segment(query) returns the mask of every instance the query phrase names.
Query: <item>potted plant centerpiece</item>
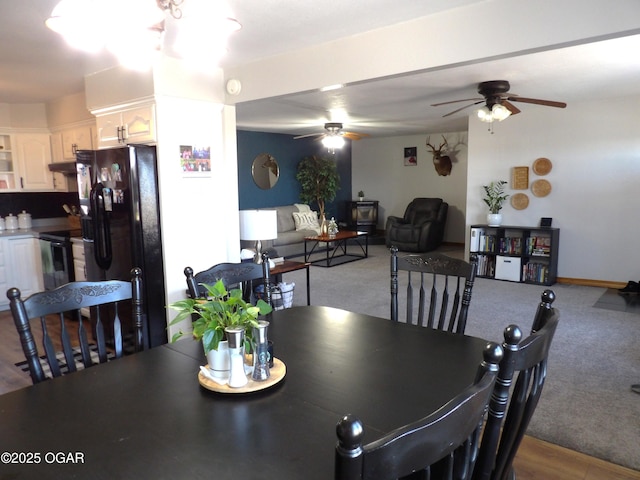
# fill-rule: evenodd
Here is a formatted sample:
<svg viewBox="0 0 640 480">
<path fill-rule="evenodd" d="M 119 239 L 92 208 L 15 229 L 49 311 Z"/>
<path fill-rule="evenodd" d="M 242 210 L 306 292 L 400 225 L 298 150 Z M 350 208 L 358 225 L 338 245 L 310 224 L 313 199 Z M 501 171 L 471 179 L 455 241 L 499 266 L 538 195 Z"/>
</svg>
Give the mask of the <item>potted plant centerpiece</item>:
<svg viewBox="0 0 640 480">
<path fill-rule="evenodd" d="M 337 171 L 337 167 L 335 162 L 325 158 L 314 156 L 304 157 L 298 165 L 297 170 L 296 178 L 299 182 L 301 187 L 300 196 L 301 201 L 308 203 L 315 201 L 318 205 L 321 230 L 321 234 L 327 234 L 327 223 L 325 215 L 325 203 L 333 201 L 339 188 L 340 177 Z"/>
<path fill-rule="evenodd" d="M 245 351 L 249 351 L 251 343 L 253 327 L 259 326 L 257 320 L 260 315 L 266 315 L 272 311 L 272 306 L 260 298 L 254 305 L 243 300 L 241 289 L 235 289 L 227 290 L 222 280 L 218 280 L 214 285 L 202 284 L 207 291 L 207 298 L 195 299 L 185 299 L 173 303 L 168 306 L 178 312 L 176 318 L 171 321 L 170 325 L 174 325 L 188 318 L 192 318 L 193 337 L 197 340 L 202 340 L 209 367 L 215 377 L 224 378 L 229 374 L 229 358 L 225 330 L 229 327 L 240 327 L 245 329 Z M 185 332 L 179 331 L 170 340 L 174 342 L 183 336 Z"/>
<path fill-rule="evenodd" d="M 357 195 L 358 195 L 358 199 L 359 201 L 363 201 L 364 199 L 364 191 L 362 190 L 360 190 Z"/>
<path fill-rule="evenodd" d="M 493 181 L 488 185 L 483 186 L 485 193 L 484 201 L 489 208 L 490 213 L 487 216 L 487 222 L 489 226 L 499 226 L 502 222 L 502 216 L 501 211 L 504 201 L 508 198 L 509 194 L 505 194 L 504 189 L 507 184 L 507 181 L 502 180 L 498 181 Z"/>
</svg>

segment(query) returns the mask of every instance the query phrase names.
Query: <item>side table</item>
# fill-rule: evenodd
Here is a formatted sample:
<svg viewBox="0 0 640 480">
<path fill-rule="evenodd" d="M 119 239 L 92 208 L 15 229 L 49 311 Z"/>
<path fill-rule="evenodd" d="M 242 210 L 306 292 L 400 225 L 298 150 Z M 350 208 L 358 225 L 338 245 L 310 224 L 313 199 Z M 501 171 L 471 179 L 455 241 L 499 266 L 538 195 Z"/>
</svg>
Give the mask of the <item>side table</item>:
<svg viewBox="0 0 640 480">
<path fill-rule="evenodd" d="M 284 262 L 276 264 L 274 267 L 269 269 L 270 275 L 274 276 L 273 283 L 278 283 L 282 281 L 282 274 L 299 270 L 306 269 L 306 283 L 307 305 L 310 305 L 310 273 L 309 268 L 311 264 L 308 262 L 301 262 L 286 260 Z"/>
</svg>

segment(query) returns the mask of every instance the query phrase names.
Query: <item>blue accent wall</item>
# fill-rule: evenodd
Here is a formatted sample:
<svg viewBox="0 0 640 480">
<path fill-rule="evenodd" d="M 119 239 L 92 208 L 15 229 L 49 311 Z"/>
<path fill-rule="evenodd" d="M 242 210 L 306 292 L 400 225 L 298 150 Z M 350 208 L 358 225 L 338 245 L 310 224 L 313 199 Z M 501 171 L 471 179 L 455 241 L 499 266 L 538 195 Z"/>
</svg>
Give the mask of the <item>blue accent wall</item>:
<svg viewBox="0 0 640 480">
<path fill-rule="evenodd" d="M 238 130 L 237 135 L 239 203 L 240 209 L 263 208 L 300 203 L 299 195 L 300 189 L 299 183 L 296 179 L 297 165 L 306 156 L 314 155 L 335 159 L 340 177 L 340 187 L 334 201 L 327 204 L 325 208 L 328 218 L 334 216 L 339 221 L 346 220 L 345 202 L 352 199 L 351 184 L 351 141 L 347 140 L 344 147 L 332 155 L 314 137 L 295 140 L 290 135 L 245 131 Z M 267 153 L 273 156 L 278 162 L 280 173 L 279 179 L 275 186 L 268 190 L 261 189 L 255 184 L 251 175 L 252 164 L 255 157 L 263 153 Z M 317 210 L 317 205 L 311 205 L 312 209 Z"/>
</svg>

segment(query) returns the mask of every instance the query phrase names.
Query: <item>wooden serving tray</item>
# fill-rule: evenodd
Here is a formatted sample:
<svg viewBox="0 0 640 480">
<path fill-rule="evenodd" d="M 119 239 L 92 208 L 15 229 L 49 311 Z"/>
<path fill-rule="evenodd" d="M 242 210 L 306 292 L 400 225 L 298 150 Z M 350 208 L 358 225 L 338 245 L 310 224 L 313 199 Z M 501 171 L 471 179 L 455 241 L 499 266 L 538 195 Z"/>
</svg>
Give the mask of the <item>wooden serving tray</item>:
<svg viewBox="0 0 640 480">
<path fill-rule="evenodd" d="M 220 393 L 231 394 L 241 394 L 254 392 L 266 389 L 280 382 L 285 377 L 286 371 L 286 365 L 279 359 L 274 356 L 274 366 L 270 370 L 270 377 L 264 381 L 256 381 L 252 380 L 250 375 L 248 375 L 248 382 L 245 386 L 237 388 L 232 388 L 227 384 L 221 385 L 206 377 L 202 372 L 198 372 L 198 380 L 201 386 L 209 390 Z M 207 364 L 205 368 L 209 368 Z"/>
</svg>

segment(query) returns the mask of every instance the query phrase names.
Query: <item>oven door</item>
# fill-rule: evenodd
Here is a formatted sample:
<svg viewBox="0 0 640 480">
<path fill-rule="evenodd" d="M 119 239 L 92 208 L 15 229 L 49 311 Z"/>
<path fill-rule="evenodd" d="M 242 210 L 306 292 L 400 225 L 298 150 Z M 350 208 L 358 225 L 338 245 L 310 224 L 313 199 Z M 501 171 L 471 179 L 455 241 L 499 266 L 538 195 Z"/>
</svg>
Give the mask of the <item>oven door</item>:
<svg viewBox="0 0 640 480">
<path fill-rule="evenodd" d="M 40 247 L 42 263 L 43 277 L 44 286 L 45 290 L 52 290 L 69 282 L 74 280 L 72 249 L 71 243 L 68 239 L 41 236 L 40 241 Z"/>
</svg>

